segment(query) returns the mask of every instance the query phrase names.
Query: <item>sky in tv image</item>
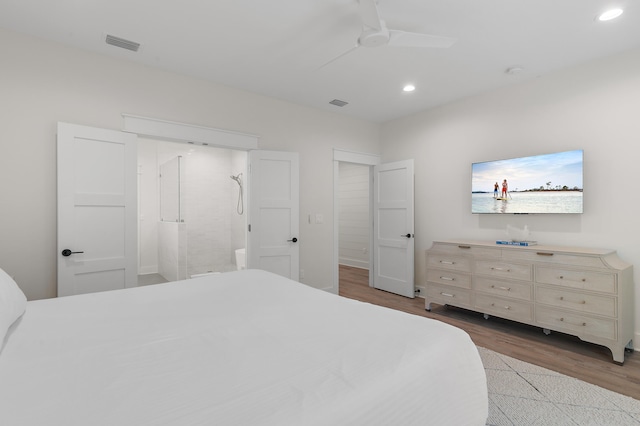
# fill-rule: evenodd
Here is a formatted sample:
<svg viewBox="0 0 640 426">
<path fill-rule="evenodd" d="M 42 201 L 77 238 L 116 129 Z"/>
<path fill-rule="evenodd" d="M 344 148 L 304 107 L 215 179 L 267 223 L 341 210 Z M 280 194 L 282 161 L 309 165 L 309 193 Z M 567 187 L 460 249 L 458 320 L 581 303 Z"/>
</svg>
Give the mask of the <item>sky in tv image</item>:
<svg viewBox="0 0 640 426">
<path fill-rule="evenodd" d="M 509 192 L 537 190 L 555 190 L 564 188 L 572 189 L 583 189 L 583 150 L 573 151 L 494 161 L 472 164 L 472 192 L 493 192 L 495 183 L 502 184 L 503 180 L 507 179 Z"/>
</svg>

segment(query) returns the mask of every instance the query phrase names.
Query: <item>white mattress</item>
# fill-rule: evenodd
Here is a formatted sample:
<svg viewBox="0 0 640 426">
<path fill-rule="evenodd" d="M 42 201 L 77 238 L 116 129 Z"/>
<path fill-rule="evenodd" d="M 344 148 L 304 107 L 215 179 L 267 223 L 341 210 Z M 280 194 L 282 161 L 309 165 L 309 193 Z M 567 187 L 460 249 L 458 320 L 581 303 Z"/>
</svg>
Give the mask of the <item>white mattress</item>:
<svg viewBox="0 0 640 426">
<path fill-rule="evenodd" d="M 24 316 L 9 332 L 7 343 L 0 357 L 0 424 L 9 426 L 34 425 L 136 425 L 485 425 L 488 408 L 486 377 L 476 347 L 465 332 L 441 322 L 343 298 L 262 271 L 247 270 L 140 288 L 29 302 Z"/>
</svg>

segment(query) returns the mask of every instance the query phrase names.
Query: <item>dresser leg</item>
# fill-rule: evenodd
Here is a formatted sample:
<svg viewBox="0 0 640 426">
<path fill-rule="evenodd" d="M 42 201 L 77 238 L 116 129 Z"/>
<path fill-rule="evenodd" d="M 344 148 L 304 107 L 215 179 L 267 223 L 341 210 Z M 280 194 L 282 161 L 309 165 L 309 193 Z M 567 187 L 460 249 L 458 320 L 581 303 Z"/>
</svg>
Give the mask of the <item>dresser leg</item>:
<svg viewBox="0 0 640 426">
<path fill-rule="evenodd" d="M 485 313 L 486 314 L 483 314 L 484 319 L 487 320 L 490 318 L 490 315 Z"/>
<path fill-rule="evenodd" d="M 625 348 L 615 347 L 609 347 L 612 353 L 613 358 L 613 362 L 618 365 L 623 365 L 624 363 L 625 358 L 624 353 L 625 355 Z"/>
<path fill-rule="evenodd" d="M 543 332 L 545 335 L 549 335 L 551 334 L 551 330 L 549 329 L 543 328 Z"/>
</svg>

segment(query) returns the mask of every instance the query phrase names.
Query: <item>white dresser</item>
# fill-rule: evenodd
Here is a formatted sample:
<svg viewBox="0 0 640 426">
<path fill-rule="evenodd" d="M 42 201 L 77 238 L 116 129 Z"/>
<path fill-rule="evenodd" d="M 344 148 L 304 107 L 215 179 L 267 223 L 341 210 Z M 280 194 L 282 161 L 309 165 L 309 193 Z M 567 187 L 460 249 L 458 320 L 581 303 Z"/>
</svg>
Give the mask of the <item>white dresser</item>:
<svg viewBox="0 0 640 426">
<path fill-rule="evenodd" d="M 498 245 L 493 242 L 437 241 L 426 253 L 426 309 L 431 310 L 431 303 L 456 306 L 484 313 L 486 319 L 491 315 L 541 327 L 547 335 L 552 330 L 577 336 L 583 340 L 610 348 L 615 362 L 623 364 L 625 348 L 631 349 L 634 330 L 634 296 L 632 266 L 619 258 L 614 250 L 547 246 L 539 245 L 526 247 Z"/>
</svg>

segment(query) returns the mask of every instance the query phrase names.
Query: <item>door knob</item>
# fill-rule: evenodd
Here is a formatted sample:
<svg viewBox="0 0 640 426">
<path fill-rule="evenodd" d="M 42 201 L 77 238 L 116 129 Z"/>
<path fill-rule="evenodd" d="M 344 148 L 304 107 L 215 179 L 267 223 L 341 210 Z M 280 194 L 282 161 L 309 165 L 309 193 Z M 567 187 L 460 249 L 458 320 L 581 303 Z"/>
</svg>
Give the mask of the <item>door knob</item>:
<svg viewBox="0 0 640 426">
<path fill-rule="evenodd" d="M 412 234 L 408 233 L 405 235 L 401 235 L 402 237 L 411 238 L 412 236 Z"/>
<path fill-rule="evenodd" d="M 299 240 L 295 237 L 289 240 L 286 241 L 291 242 L 295 243 Z"/>
<path fill-rule="evenodd" d="M 74 254 L 85 253 L 82 251 L 78 251 L 74 252 L 69 249 L 66 249 L 62 250 L 61 254 L 66 257 L 71 256 L 69 255 Z"/>
</svg>

